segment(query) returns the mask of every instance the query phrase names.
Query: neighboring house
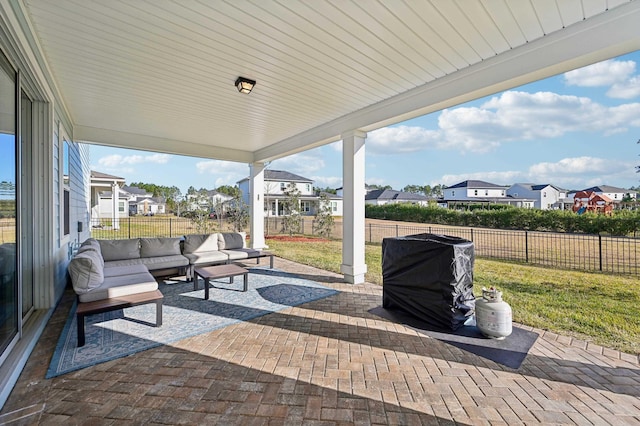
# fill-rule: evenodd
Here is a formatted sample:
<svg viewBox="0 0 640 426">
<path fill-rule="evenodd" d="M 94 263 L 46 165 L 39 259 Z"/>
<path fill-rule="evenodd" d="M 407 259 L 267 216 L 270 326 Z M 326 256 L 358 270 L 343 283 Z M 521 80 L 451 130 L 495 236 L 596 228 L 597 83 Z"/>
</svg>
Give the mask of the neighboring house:
<svg viewBox="0 0 640 426">
<path fill-rule="evenodd" d="M 506 192 L 508 186 L 499 185 L 478 180 L 467 180 L 444 189 L 444 199 L 452 201 L 475 201 L 490 200 L 502 198 L 502 199 L 506 198 Z"/>
<path fill-rule="evenodd" d="M 632 190 L 606 185 L 601 185 L 599 186 L 595 186 L 588 188 L 582 190 L 582 192 L 592 192 L 598 195 L 603 195 L 611 199 L 614 204 L 619 204 L 627 195 L 633 201 L 637 200 L 637 192 Z"/>
<path fill-rule="evenodd" d="M 285 191 L 289 185 L 295 185 L 299 192 L 300 208 L 299 212 L 303 215 L 313 215 L 317 214 L 320 198 L 320 196 L 314 193 L 313 186 L 314 181 L 310 179 L 285 171 L 268 169 L 264 171 L 264 186 L 265 216 L 280 216 L 284 214 L 284 201 L 286 197 Z M 334 194 L 327 194 L 331 205 L 332 215 L 337 216 L 342 216 L 342 197 Z M 248 206 L 250 201 L 249 181 L 248 177 L 237 182 L 238 186 L 242 193 L 243 200 Z"/>
<path fill-rule="evenodd" d="M 125 218 L 135 214 L 145 215 L 165 214 L 166 208 L 164 200 L 154 196 L 145 190 L 137 187 L 126 186 L 124 178 L 111 175 L 95 171 L 91 171 L 90 180 L 91 178 L 91 217 L 93 226 L 102 226 L 101 219 L 112 219 L 112 226 L 119 227 L 118 219 Z"/>
<path fill-rule="evenodd" d="M 533 208 L 535 202 L 534 198 L 516 197 L 507 194 L 508 186 L 500 185 L 478 180 L 466 180 L 455 185 L 448 187 L 443 190 L 443 198 L 437 202 L 439 206 L 449 208 L 454 208 L 460 205 L 483 203 L 492 204 L 505 204 L 523 208 Z"/>
<path fill-rule="evenodd" d="M 230 201 L 234 198 L 231 196 L 214 190 L 210 190 L 203 194 L 199 193 L 187 195 L 188 205 L 188 209 L 193 211 L 198 209 L 203 210 L 210 211 L 221 202 L 223 205 L 223 210 L 226 211 Z"/>
<path fill-rule="evenodd" d="M 119 189 L 121 185 L 123 186 L 125 182 L 124 178 L 103 173 L 91 170 L 90 172 L 91 210 L 91 222 L 94 226 L 99 224 L 101 219 L 109 218 L 116 222 L 119 218 L 128 216 L 128 212 L 126 208 L 127 198 L 120 196 Z M 113 194 L 117 194 L 114 199 Z M 119 212 L 115 216 L 114 212 Z"/>
<path fill-rule="evenodd" d="M 506 190 L 506 196 L 514 199 L 527 200 L 533 200 L 533 205 L 527 206 L 530 207 L 544 210 L 555 209 L 562 209 L 564 205 L 562 201 L 567 198 L 567 191 L 556 186 L 549 184 L 515 183 Z"/>
<path fill-rule="evenodd" d="M 403 203 L 410 204 L 415 204 L 423 206 L 427 206 L 429 200 L 426 196 L 419 194 L 399 191 L 386 189 L 379 189 L 368 192 L 365 196 L 365 204 L 381 205 L 390 204 L 399 204 Z"/>
<path fill-rule="evenodd" d="M 123 186 L 120 190 L 120 194 L 127 197 L 128 203 L 129 215 L 144 215 L 148 216 L 166 213 L 166 205 L 165 200 L 161 197 L 153 197 L 153 194 L 141 188 L 128 186 Z"/>
</svg>

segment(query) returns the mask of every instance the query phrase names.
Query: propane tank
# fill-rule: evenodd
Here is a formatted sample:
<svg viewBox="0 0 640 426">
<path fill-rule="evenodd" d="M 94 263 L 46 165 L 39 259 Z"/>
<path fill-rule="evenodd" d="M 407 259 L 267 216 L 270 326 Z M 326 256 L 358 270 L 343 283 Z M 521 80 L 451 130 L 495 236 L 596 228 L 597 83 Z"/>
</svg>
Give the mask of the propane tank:
<svg viewBox="0 0 640 426">
<path fill-rule="evenodd" d="M 475 310 L 476 324 L 480 331 L 487 337 L 501 340 L 508 336 L 512 333 L 512 311 L 510 306 L 502 300 L 502 292 L 492 287 L 488 290 L 482 287 L 482 297 L 476 299 L 475 306 Z"/>
</svg>

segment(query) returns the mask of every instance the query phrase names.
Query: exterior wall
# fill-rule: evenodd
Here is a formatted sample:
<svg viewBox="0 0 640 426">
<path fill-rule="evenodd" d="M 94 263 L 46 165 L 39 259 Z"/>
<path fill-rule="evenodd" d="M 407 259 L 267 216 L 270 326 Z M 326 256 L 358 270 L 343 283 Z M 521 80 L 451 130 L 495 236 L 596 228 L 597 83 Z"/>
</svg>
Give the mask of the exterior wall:
<svg viewBox="0 0 640 426">
<path fill-rule="evenodd" d="M 625 197 L 626 193 L 613 192 L 605 193 L 598 192 L 597 194 L 602 195 L 609 197 L 612 201 L 617 202 L 621 202 L 624 197 Z M 633 197 L 634 194 L 629 194 Z"/>
<path fill-rule="evenodd" d="M 545 210 L 553 209 L 553 207 L 560 199 L 560 193 L 552 187 L 548 186 L 537 192 L 539 192 L 536 203 L 538 208 Z"/>
<path fill-rule="evenodd" d="M 290 183 L 294 183 L 301 195 L 314 195 L 312 183 L 307 183 L 280 181 L 269 181 L 265 180 L 265 194 L 283 195 L 285 190 Z"/>
<path fill-rule="evenodd" d="M 13 7 L 7 2 L 1 2 L 0 9 L 3 17 L 0 21 L 0 49 L 13 70 L 21 74 L 15 85 L 30 99 L 30 103 L 25 102 L 25 108 L 30 107 L 30 114 L 19 114 L 16 104 L 16 115 L 19 119 L 18 130 L 26 126 L 30 129 L 18 146 L 23 159 L 19 164 L 16 187 L 20 188 L 19 201 L 29 198 L 18 210 L 19 237 L 17 255 L 25 275 L 18 274 L 18 286 L 28 285 L 32 292 L 32 309 L 21 313 L 22 303 L 17 304 L 19 310 L 15 314 L 22 330 L 0 356 L 0 407 L 2 406 L 24 366 L 44 327 L 67 287 L 67 267 L 74 245 L 88 237 L 90 229 L 87 225 L 90 200 L 88 151 L 73 142 L 72 126 L 57 96 L 58 91 L 48 83 L 55 80 L 48 74 L 48 69 L 38 61 L 39 55 L 34 53 L 35 40 L 30 36 L 23 33 Z M 65 233 L 64 188 L 68 188 L 68 232 Z M 68 186 L 64 186 L 63 172 L 66 168 L 69 179 Z M 69 141 L 67 155 L 63 157 L 64 139 Z"/>
<path fill-rule="evenodd" d="M 541 203 L 541 191 L 535 191 L 527 187 L 520 185 L 516 184 L 507 189 L 506 194 L 515 198 L 533 199 L 535 201 L 533 203 L 525 202 L 521 202 L 515 205 L 518 207 L 536 208 L 540 209 Z"/>
<path fill-rule="evenodd" d="M 467 196 L 469 199 L 484 198 L 491 198 L 506 197 L 506 190 L 501 188 L 500 189 L 492 188 L 488 189 L 482 188 L 467 188 Z"/>
<path fill-rule="evenodd" d="M 100 198 L 98 205 L 99 214 L 99 218 L 112 219 L 112 198 Z M 119 210 L 119 217 L 124 218 L 128 217 L 129 212 L 127 199 L 123 198 L 119 198 L 118 202 Z M 124 205 L 124 211 L 120 208 Z"/>
<path fill-rule="evenodd" d="M 460 188 L 448 188 L 443 191 L 445 199 L 450 200 L 468 201 L 473 200 L 481 200 L 485 198 L 500 198 L 506 196 L 506 188 L 466 188 L 462 187 Z"/>
</svg>

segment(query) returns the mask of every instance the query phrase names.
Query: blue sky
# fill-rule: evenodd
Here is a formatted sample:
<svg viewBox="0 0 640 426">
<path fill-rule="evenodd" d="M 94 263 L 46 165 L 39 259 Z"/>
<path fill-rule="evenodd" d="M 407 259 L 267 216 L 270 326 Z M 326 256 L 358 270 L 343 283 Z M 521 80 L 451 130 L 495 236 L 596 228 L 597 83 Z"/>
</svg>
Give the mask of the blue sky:
<svg viewBox="0 0 640 426">
<path fill-rule="evenodd" d="M 626 55 L 388 127 L 368 133 L 366 144 L 366 183 L 371 184 L 390 185 L 395 189 L 401 189 L 406 185 L 452 185 L 468 179 L 476 179 L 503 185 L 518 183 L 552 184 L 568 189 L 582 189 L 597 185 L 609 185 L 626 188 L 639 185 L 640 174 L 635 173 L 635 166 L 640 164 L 640 103 L 640 51 Z M 188 187 L 214 189 L 221 185 L 232 185 L 249 174 L 249 168 L 246 164 L 104 147 L 92 145 L 90 150 L 92 170 L 124 177 L 128 183 L 141 182 L 178 187 L 185 194 Z M 272 162 L 268 168 L 289 171 L 314 180 L 316 186 L 337 188 L 342 185 L 341 141 Z"/>
</svg>

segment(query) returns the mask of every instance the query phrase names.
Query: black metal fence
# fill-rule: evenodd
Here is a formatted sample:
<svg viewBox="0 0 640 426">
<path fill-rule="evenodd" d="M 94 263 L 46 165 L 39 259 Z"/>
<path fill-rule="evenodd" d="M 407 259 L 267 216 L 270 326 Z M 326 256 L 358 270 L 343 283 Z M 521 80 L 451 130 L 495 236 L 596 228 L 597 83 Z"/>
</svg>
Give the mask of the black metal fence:
<svg viewBox="0 0 640 426">
<path fill-rule="evenodd" d="M 380 243 L 384 237 L 396 237 L 421 233 L 432 233 L 456 236 L 473 241 L 477 257 L 521 262 L 557 268 L 605 272 L 615 274 L 640 275 L 638 263 L 640 252 L 640 238 L 565 233 L 501 230 L 458 227 L 416 226 L 407 226 L 399 224 L 385 225 L 367 223 L 366 228 L 366 240 L 371 243 Z"/>
<path fill-rule="evenodd" d="M 412 225 L 398 223 L 384 224 L 368 222 L 365 229 L 365 240 L 369 243 L 380 244 L 385 237 L 396 237 L 421 233 L 431 233 L 456 236 L 473 241 L 477 257 L 521 262 L 557 268 L 587 271 L 599 271 L 608 273 L 640 276 L 640 268 L 638 264 L 640 250 L 640 238 L 630 237 L 615 237 L 596 235 L 488 229 L 446 226 Z M 227 222 L 215 220 L 200 222 L 185 218 L 156 217 L 132 217 L 120 219 L 116 226 L 109 220 L 102 220 L 91 227 L 92 237 L 100 239 L 112 239 L 163 236 L 177 237 L 189 234 L 228 231 L 233 228 Z M 270 217 L 265 219 L 265 235 L 277 235 L 283 232 L 281 218 Z M 312 217 L 305 217 L 297 234 L 315 235 L 315 228 Z M 342 239 L 342 222 L 337 222 L 330 237 L 338 239 Z"/>
</svg>

